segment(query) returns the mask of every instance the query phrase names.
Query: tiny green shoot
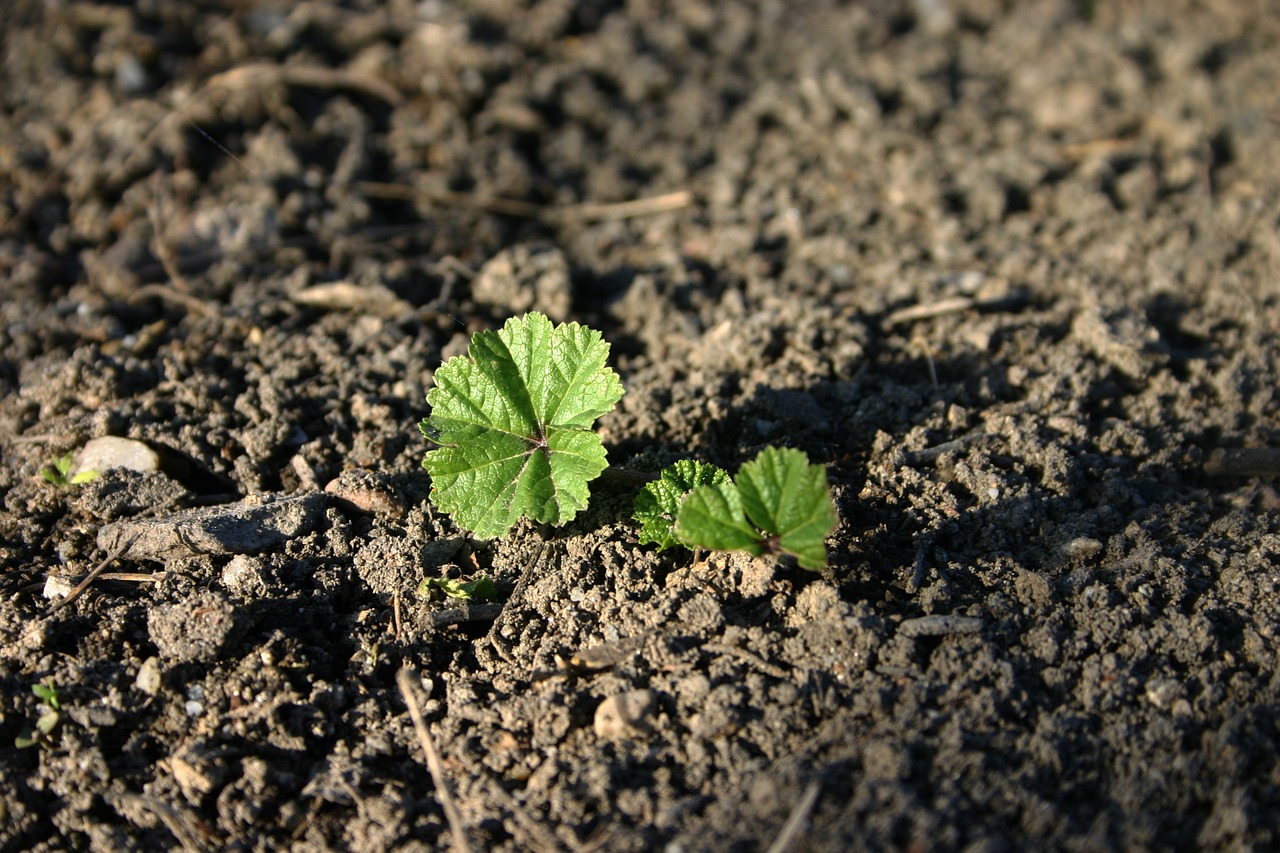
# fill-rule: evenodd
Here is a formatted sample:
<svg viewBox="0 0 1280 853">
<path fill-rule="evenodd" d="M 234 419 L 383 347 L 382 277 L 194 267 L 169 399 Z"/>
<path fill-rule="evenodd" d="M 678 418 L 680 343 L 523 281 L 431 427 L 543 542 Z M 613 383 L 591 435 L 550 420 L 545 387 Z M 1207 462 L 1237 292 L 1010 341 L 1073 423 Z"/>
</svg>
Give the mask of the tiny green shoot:
<svg viewBox="0 0 1280 853">
<path fill-rule="evenodd" d="M 664 469 L 657 480 L 646 484 L 635 497 L 633 518 L 641 524 L 638 539 L 640 544 L 656 544 L 661 551 L 679 544 L 673 531 L 681 505 L 692 490 L 699 486 L 726 483 L 730 480 L 728 473 L 717 466 L 683 458 Z"/>
<path fill-rule="evenodd" d="M 15 747 L 23 749 L 47 742 L 60 721 L 62 707 L 56 684 L 52 679 L 46 683 L 39 683 L 32 686 L 32 691 L 42 702 L 44 707 L 33 728 L 24 731 L 14 738 Z"/>
<path fill-rule="evenodd" d="M 484 601 L 496 597 L 498 591 L 492 580 L 486 576 L 482 576 L 472 581 L 466 582 L 460 580 L 447 578 L 425 578 L 416 589 L 417 596 L 421 598 L 431 598 L 436 590 L 450 598 L 465 601 Z"/>
<path fill-rule="evenodd" d="M 98 471 L 82 471 L 73 475 L 69 476 L 74 466 L 74 452 L 69 452 L 57 458 L 49 465 L 41 469 L 40 474 L 49 483 L 60 488 L 87 483 L 98 477 Z"/>
</svg>

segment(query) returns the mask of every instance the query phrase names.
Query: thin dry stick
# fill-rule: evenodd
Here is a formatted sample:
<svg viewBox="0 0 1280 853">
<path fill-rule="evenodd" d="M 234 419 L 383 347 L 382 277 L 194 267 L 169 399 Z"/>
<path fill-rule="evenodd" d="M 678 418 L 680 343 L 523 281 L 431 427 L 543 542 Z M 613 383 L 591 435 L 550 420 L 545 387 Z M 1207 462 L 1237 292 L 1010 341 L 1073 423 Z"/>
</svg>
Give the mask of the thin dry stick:
<svg viewBox="0 0 1280 853">
<path fill-rule="evenodd" d="M 808 785 L 801 797 L 796 803 L 778 835 L 768 849 L 766 853 L 784 853 L 804 830 L 806 822 L 819 794 L 820 788 L 819 782 L 815 780 Z"/>
<path fill-rule="evenodd" d="M 360 192 L 378 198 L 409 200 L 421 198 L 434 203 L 469 208 L 506 216 L 541 220 L 550 224 L 571 224 L 583 222 L 623 219 L 674 211 L 687 207 L 692 203 L 692 194 L 687 191 L 679 191 L 658 196 L 608 204 L 587 203 L 561 206 L 538 204 L 516 199 L 376 182 L 357 182 L 354 187 Z"/>
<path fill-rule="evenodd" d="M 208 80 L 198 95 L 215 88 L 225 88 L 235 90 L 264 88 L 282 83 L 290 86 L 323 89 L 347 89 L 383 101 L 392 106 L 402 104 L 403 98 L 393 86 L 375 77 L 345 70 L 310 66 L 285 66 L 264 62 L 243 65 L 218 74 Z"/>
<path fill-rule="evenodd" d="M 147 298 L 154 297 L 169 301 L 179 305 L 191 312 L 203 316 L 210 316 L 216 313 L 216 309 L 196 296 L 181 292 L 169 286 L 156 284 L 150 284 L 137 289 L 130 295 L 130 301 L 135 302 Z"/>
<path fill-rule="evenodd" d="M 120 800 L 130 802 L 156 816 L 176 838 L 184 851 L 203 851 L 211 848 L 205 841 L 211 840 L 212 833 L 196 817 L 185 810 L 178 809 L 156 798 L 143 795 L 123 794 Z"/>
<path fill-rule="evenodd" d="M 703 651 L 716 652 L 733 656 L 766 674 L 779 679 L 788 679 L 791 673 L 787 670 L 772 664 L 749 651 L 729 644 L 710 642 L 702 645 Z"/>
<path fill-rule="evenodd" d="M 157 582 L 164 578 L 166 574 L 163 570 L 158 572 L 105 572 L 98 577 L 98 580 L 109 581 L 139 583 L 146 583 Z"/>
<path fill-rule="evenodd" d="M 886 316 L 882 324 L 887 330 L 897 326 L 935 318 L 972 309 L 983 311 L 1003 311 L 1016 310 L 1026 305 L 1030 298 L 1025 291 L 1015 289 L 1001 295 L 982 299 L 966 296 L 948 297 L 932 303 L 913 305 L 893 312 Z"/>
<path fill-rule="evenodd" d="M 967 310 L 975 306 L 976 302 L 973 298 L 961 296 L 943 299 L 932 303 L 913 305 L 893 312 L 884 319 L 884 326 L 888 328 L 907 323 L 933 318 Z"/>
<path fill-rule="evenodd" d="M 396 680 L 406 704 L 429 769 L 440 803 L 450 827 L 452 846 L 456 853 L 472 853 L 465 835 L 463 821 L 448 787 L 440 757 L 420 709 L 414 684 L 415 674 L 407 667 L 403 667 L 397 672 Z"/>
<path fill-rule="evenodd" d="M 151 244 L 153 252 L 160 262 L 165 272 L 169 277 L 171 286 L 184 294 L 190 294 L 191 288 L 180 270 L 173 247 L 166 238 L 165 220 L 171 212 L 167 203 L 172 201 L 172 197 L 166 196 L 163 190 L 163 172 L 157 171 L 153 181 L 153 202 L 149 210 L 149 216 L 152 228 L 152 239 Z"/>
<path fill-rule="evenodd" d="M 54 603 L 49 607 L 48 612 L 52 613 L 68 605 L 85 592 L 92 583 L 104 574 L 108 566 L 128 550 L 140 534 L 136 534 L 111 552 L 64 598 Z"/>
<path fill-rule="evenodd" d="M 393 593 L 392 600 L 392 618 L 393 636 L 398 641 L 403 640 L 402 625 L 401 600 L 401 595 L 398 590 Z"/>
<path fill-rule="evenodd" d="M 582 203 L 559 208 L 550 208 L 547 215 L 568 221 L 596 221 L 617 220 L 658 214 L 682 209 L 692 205 L 692 194 L 688 191 L 677 191 L 671 193 L 616 203 Z"/>
</svg>

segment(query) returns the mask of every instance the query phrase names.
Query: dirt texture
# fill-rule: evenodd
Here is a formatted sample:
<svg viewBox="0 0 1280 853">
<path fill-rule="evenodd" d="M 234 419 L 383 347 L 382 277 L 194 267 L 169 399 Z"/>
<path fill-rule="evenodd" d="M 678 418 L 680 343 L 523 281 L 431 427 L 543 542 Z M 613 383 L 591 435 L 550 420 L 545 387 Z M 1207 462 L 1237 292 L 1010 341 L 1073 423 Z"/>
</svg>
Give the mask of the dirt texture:
<svg viewBox="0 0 1280 853">
<path fill-rule="evenodd" d="M 703 2 L 631 0 L 65 3 L 5 1 L 0 129 L 0 844 L 4 849 L 471 850 L 1270 850 L 1280 846 L 1280 397 L 1280 11 L 1274 2 Z M 765 445 L 795 446 L 827 466 L 839 518 L 823 573 L 747 556 L 642 548 L 629 514 L 635 486 L 598 480 L 590 509 L 560 529 L 523 523 L 502 541 L 478 542 L 430 506 L 419 421 L 435 367 L 481 330 L 531 309 L 602 330 L 627 396 L 599 425 L 613 465 L 642 474 L 687 455 L 734 469 Z M 109 435 L 133 462 L 76 485 L 40 473 Z M 426 576 L 495 581 L 497 599 L 471 605 L 416 594 Z M 440 752 L 434 780 L 423 741 Z"/>
</svg>

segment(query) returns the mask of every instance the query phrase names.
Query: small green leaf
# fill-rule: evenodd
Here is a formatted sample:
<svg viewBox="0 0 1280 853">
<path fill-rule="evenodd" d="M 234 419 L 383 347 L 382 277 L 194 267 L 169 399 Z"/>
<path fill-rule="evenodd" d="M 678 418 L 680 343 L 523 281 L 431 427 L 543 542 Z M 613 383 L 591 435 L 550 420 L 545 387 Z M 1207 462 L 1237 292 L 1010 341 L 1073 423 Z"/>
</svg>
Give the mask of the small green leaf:
<svg viewBox="0 0 1280 853">
<path fill-rule="evenodd" d="M 674 533 L 678 540 L 691 547 L 699 547 L 717 550 L 742 550 L 758 556 L 762 550 L 762 538 L 746 517 L 738 488 L 731 482 L 696 487 L 685 500 L 680 508 Z"/>
<path fill-rule="evenodd" d="M 54 464 L 59 474 L 65 479 L 71 470 L 74 464 L 74 455 L 71 451 L 56 459 Z"/>
<path fill-rule="evenodd" d="M 633 518 L 641 524 L 638 539 L 640 544 L 657 544 L 660 551 L 680 544 L 673 531 L 681 505 L 692 490 L 699 486 L 729 482 L 729 473 L 714 465 L 686 459 L 677 461 L 663 470 L 657 480 L 646 484 L 638 493 L 635 500 Z"/>
<path fill-rule="evenodd" d="M 37 720 L 35 727 L 37 732 L 45 736 L 50 735 L 57 726 L 61 715 L 57 711 L 51 710 L 46 710 Z"/>
<path fill-rule="evenodd" d="M 35 746 L 39 741 L 39 737 L 34 730 L 28 729 L 24 729 L 19 735 L 15 736 L 14 742 L 14 746 L 19 749 L 26 749 Z"/>
<path fill-rule="evenodd" d="M 487 600 L 496 596 L 497 590 L 492 581 L 485 575 L 473 581 L 465 582 L 456 579 L 440 578 L 426 578 L 418 585 L 417 594 L 421 597 L 429 597 L 431 590 L 436 589 L 451 598 L 468 601 L 477 600 Z"/>
<path fill-rule="evenodd" d="M 79 485 L 90 482 L 99 476 L 99 472 L 93 470 L 80 472 L 69 478 L 67 478 L 74 466 L 74 452 L 69 452 L 54 460 L 52 464 L 41 469 L 39 473 L 48 482 L 60 488 L 64 488 L 70 485 Z"/>
<path fill-rule="evenodd" d="M 48 683 L 39 683 L 32 686 L 32 692 L 52 709 L 60 710 L 61 706 L 56 683 L 52 681 Z"/>
<path fill-rule="evenodd" d="M 768 447 L 751 462 L 744 464 L 735 479 L 747 517 L 761 530 L 776 538 L 779 550 L 796 557 L 800 567 L 817 570 L 826 566 L 825 540 L 835 527 L 837 520 L 824 466 L 811 464 L 805 454 L 799 450 Z"/>
<path fill-rule="evenodd" d="M 679 512 L 675 532 L 677 539 L 691 547 L 702 547 L 720 550 L 742 550 L 757 555 L 765 551 L 792 554 L 805 569 L 819 570 L 826 565 L 825 539 L 835 527 L 836 515 L 823 465 L 811 465 L 802 451 L 769 447 L 762 451 L 754 460 L 743 465 L 732 483 L 698 487 L 688 496 Z"/>
<path fill-rule="evenodd" d="M 40 474 L 47 481 L 53 485 L 61 488 L 68 485 L 67 475 L 74 465 L 74 455 L 71 451 L 53 460 L 52 464 L 41 469 Z"/>
<path fill-rule="evenodd" d="M 600 438 L 592 430 L 595 420 L 612 409 L 624 393 L 617 375 L 605 365 L 610 348 L 597 331 L 573 323 L 554 326 L 546 316 L 535 312 L 509 320 L 500 331 L 481 331 L 472 338 L 467 355 L 450 359 L 435 372 L 436 387 L 427 394 L 432 414 L 418 425 L 424 436 L 441 447 L 427 453 L 422 463 L 432 477 L 432 502 L 482 539 L 503 535 L 521 517 L 557 525 L 568 521 L 587 505 L 590 484 L 606 467 L 606 454 Z"/>
</svg>

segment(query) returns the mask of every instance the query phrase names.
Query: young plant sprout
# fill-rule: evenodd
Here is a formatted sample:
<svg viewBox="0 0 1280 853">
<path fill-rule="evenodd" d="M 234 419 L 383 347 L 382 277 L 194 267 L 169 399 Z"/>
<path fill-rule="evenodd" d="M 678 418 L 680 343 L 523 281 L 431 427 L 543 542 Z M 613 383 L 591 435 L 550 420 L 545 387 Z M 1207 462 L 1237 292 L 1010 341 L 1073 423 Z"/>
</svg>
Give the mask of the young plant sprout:
<svg viewBox="0 0 1280 853">
<path fill-rule="evenodd" d="M 624 393 L 619 377 L 606 364 L 610 348 L 597 331 L 572 323 L 554 326 L 546 316 L 536 312 L 508 320 L 500 331 L 479 331 L 470 342 L 467 355 L 451 358 L 435 372 L 436 387 L 427 394 L 432 413 L 419 424 L 421 432 L 438 447 L 426 453 L 422 464 L 432 477 L 431 501 L 482 539 L 505 535 L 519 518 L 562 525 L 588 505 L 590 483 L 607 468 L 606 451 L 593 429 L 596 419 L 612 410 Z M 825 540 L 837 523 L 824 466 L 811 464 L 803 451 L 768 447 L 733 477 L 715 466 L 691 460 L 679 460 L 642 488 L 636 499 L 634 517 L 640 524 L 639 541 L 643 544 L 746 551 L 752 554 L 791 555 L 804 568 L 818 570 L 826 566 Z"/>
<path fill-rule="evenodd" d="M 435 386 L 426 397 L 432 413 L 419 424 L 423 434 L 440 447 L 427 453 L 422 463 L 432 477 L 432 502 L 482 539 L 504 535 L 521 516 L 549 524 L 565 524 L 588 504 L 590 483 L 607 467 L 604 445 L 592 428 L 598 418 L 613 409 L 624 392 L 617 374 L 605 365 L 610 348 L 597 331 L 573 323 L 554 326 L 546 316 L 536 312 L 508 320 L 500 331 L 479 331 L 471 340 L 467 355 L 451 358 L 435 372 Z"/>
</svg>

